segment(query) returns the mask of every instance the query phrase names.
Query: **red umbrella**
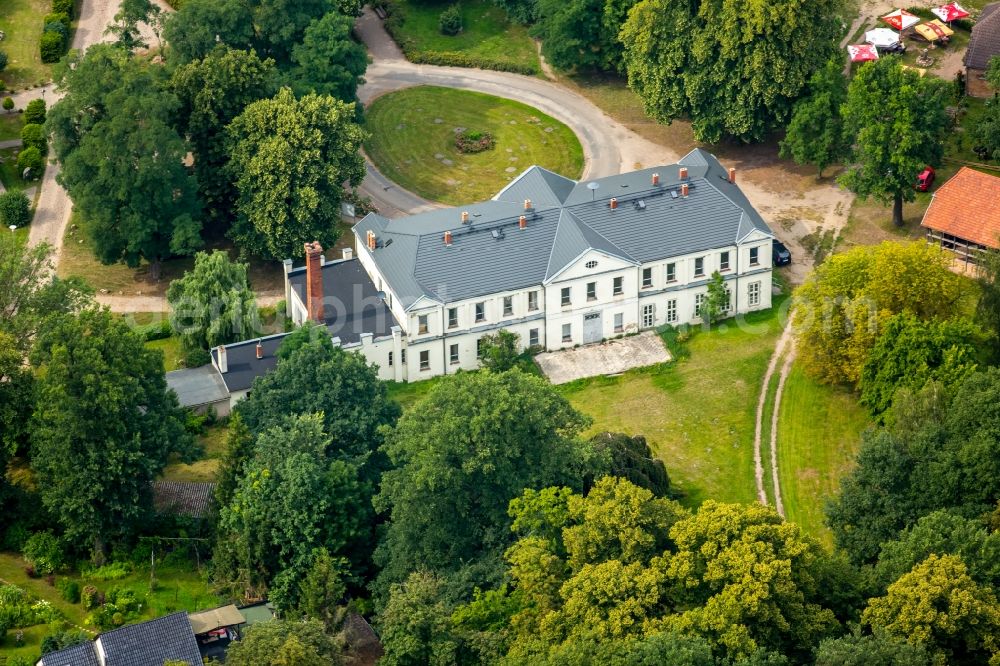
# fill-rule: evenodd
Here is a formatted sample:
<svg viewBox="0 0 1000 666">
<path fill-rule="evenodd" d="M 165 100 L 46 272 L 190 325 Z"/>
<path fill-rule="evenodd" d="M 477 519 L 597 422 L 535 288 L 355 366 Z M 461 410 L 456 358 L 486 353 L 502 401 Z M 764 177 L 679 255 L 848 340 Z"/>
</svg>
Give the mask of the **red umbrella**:
<svg viewBox="0 0 1000 666">
<path fill-rule="evenodd" d="M 954 1 L 950 3 L 930 10 L 943 21 L 947 23 L 970 16 L 970 14 Z"/>
<path fill-rule="evenodd" d="M 877 50 L 874 46 L 867 44 L 861 45 L 848 45 L 847 48 L 851 61 L 852 62 L 862 62 L 876 60 L 879 58 Z"/>
<path fill-rule="evenodd" d="M 880 18 L 899 32 L 900 32 L 920 22 L 920 18 L 903 9 L 898 9 Z"/>
</svg>

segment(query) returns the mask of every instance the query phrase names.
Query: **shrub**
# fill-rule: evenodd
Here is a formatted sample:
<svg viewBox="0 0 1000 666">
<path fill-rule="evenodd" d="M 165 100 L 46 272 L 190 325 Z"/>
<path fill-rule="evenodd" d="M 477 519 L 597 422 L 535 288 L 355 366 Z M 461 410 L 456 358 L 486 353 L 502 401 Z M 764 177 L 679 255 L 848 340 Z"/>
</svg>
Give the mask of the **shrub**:
<svg viewBox="0 0 1000 666">
<path fill-rule="evenodd" d="M 39 532 L 32 535 L 26 543 L 22 552 L 24 559 L 32 565 L 38 574 L 48 575 L 63 567 L 65 560 L 64 550 L 58 538 L 50 532 Z"/>
<path fill-rule="evenodd" d="M 51 32 L 61 35 L 64 45 L 67 41 L 69 32 L 66 24 L 58 21 L 54 21 L 56 22 L 44 23 L 43 34 Z"/>
<path fill-rule="evenodd" d="M 2 72 L 6 67 L 8 63 L 8 57 L 6 53 L 0 50 L 0 72 Z"/>
<path fill-rule="evenodd" d="M 53 0 L 51 8 L 53 13 L 58 13 L 65 14 L 67 17 L 72 18 L 74 14 L 74 0 Z"/>
<path fill-rule="evenodd" d="M 90 610 L 96 608 L 101 602 L 101 596 L 97 588 L 91 585 L 88 585 L 83 588 L 81 595 L 81 601 L 85 609 Z"/>
<path fill-rule="evenodd" d="M 453 36 L 461 32 L 463 27 L 462 20 L 461 8 L 459 4 L 454 4 L 442 11 L 439 17 L 439 29 L 442 34 Z"/>
<path fill-rule="evenodd" d="M 67 14 L 60 12 L 54 12 L 46 15 L 43 20 L 43 24 L 60 23 L 67 29 L 70 23 L 70 22 Z"/>
<path fill-rule="evenodd" d="M 41 653 L 43 656 L 52 652 L 56 652 L 83 643 L 88 642 L 90 639 L 86 633 L 77 629 L 67 629 L 65 626 L 58 629 L 54 632 L 44 637 L 41 643 Z"/>
<path fill-rule="evenodd" d="M 70 579 L 63 578 L 58 580 L 56 586 L 64 600 L 74 604 L 79 603 L 81 599 L 81 592 L 79 583 Z"/>
<path fill-rule="evenodd" d="M 147 342 L 156 340 L 167 339 L 174 333 L 168 319 L 164 318 L 162 321 L 134 327 L 133 330 L 141 336 Z"/>
<path fill-rule="evenodd" d="M 413 63 L 474 68 L 498 71 L 503 71 L 527 75 L 534 75 L 538 73 L 538 69 L 533 65 L 518 63 L 510 61 L 489 59 L 460 52 L 426 51 L 419 51 L 406 48 L 401 44 L 406 58 Z"/>
<path fill-rule="evenodd" d="M 47 153 L 47 138 L 44 126 L 32 123 L 24 125 L 21 131 L 21 135 L 22 145 L 26 148 L 34 146 L 43 154 Z"/>
<path fill-rule="evenodd" d="M 196 348 L 186 352 L 184 359 L 184 365 L 188 368 L 193 368 L 205 365 L 211 362 L 210 352 L 204 349 Z"/>
<path fill-rule="evenodd" d="M 46 118 L 46 105 L 44 99 L 34 99 L 26 105 L 24 113 L 24 123 L 31 124 L 43 125 Z"/>
<path fill-rule="evenodd" d="M 95 569 L 86 570 L 83 574 L 85 578 L 94 580 L 105 581 L 118 580 L 127 576 L 131 571 L 130 565 L 124 562 L 118 561 L 114 561 Z"/>
<path fill-rule="evenodd" d="M 55 31 L 46 31 L 42 33 L 39 44 L 41 59 L 43 63 L 51 64 L 59 61 L 64 52 L 66 40 L 63 33 Z"/>
<path fill-rule="evenodd" d="M 35 179 L 40 178 L 44 164 L 44 160 L 41 153 L 37 147 L 29 147 L 24 149 L 19 153 L 17 161 L 17 166 L 19 174 L 23 174 L 26 169 L 30 169 L 28 179 Z"/>
<path fill-rule="evenodd" d="M 23 227 L 30 223 L 31 219 L 31 214 L 30 207 L 31 203 L 27 196 L 21 191 L 17 190 L 11 190 L 0 194 L 0 222 L 5 227 L 12 225 L 19 227 Z"/>
<path fill-rule="evenodd" d="M 9 111 L 13 110 L 15 105 L 14 100 L 10 97 L 5 97 L 2 104 L 5 111 Z"/>
<path fill-rule="evenodd" d="M 489 132 L 485 132 L 473 130 L 466 130 L 456 134 L 455 144 L 459 152 L 467 154 L 479 153 L 494 148 L 495 144 L 495 139 Z"/>
</svg>

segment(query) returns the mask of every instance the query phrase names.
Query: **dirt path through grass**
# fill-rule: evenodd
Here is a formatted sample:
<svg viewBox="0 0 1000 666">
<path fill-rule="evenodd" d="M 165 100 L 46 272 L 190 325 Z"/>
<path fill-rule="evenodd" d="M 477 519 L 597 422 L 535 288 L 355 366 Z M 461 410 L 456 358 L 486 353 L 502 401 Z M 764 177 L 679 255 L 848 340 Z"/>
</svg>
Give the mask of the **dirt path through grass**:
<svg viewBox="0 0 1000 666">
<path fill-rule="evenodd" d="M 791 338 L 791 324 L 789 323 L 783 331 L 777 342 L 761 384 L 755 420 L 755 430 L 753 454 L 754 458 L 756 487 L 758 500 L 761 504 L 768 505 L 769 503 L 764 483 L 764 473 L 762 452 L 761 448 L 765 407 L 772 378 L 785 348 Z M 772 453 L 774 448 L 774 430 L 772 426 Z M 777 414 L 777 401 L 771 412 Z M 773 480 L 777 489 L 777 477 Z"/>
</svg>

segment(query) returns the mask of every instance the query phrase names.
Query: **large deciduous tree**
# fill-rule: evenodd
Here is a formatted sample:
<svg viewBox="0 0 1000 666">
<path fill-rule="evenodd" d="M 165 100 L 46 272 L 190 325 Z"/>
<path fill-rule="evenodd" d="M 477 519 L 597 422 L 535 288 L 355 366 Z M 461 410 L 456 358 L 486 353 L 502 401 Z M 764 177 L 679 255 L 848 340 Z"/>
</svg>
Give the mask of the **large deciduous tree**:
<svg viewBox="0 0 1000 666">
<path fill-rule="evenodd" d="M 437 385 L 418 405 L 404 414 L 383 447 L 395 468 L 385 473 L 375 507 L 391 515 L 385 538 L 375 557 L 383 569 L 378 586 L 383 590 L 406 579 L 409 572 L 423 568 L 445 572 L 487 556 L 499 554 L 510 541 L 511 518 L 506 513 L 508 502 L 526 489 L 558 484 L 580 489 L 586 476 L 605 470 L 607 461 L 597 456 L 591 446 L 577 437 L 588 420 L 541 379 L 514 370 L 501 374 L 487 373 L 459 374 Z"/>
<path fill-rule="evenodd" d="M 284 88 L 272 99 L 259 101 L 249 105 L 227 129 L 230 159 L 227 169 L 238 190 L 238 219 L 232 235 L 244 250 L 262 256 L 281 259 L 301 255 L 304 242 L 318 240 L 325 246 L 331 246 L 336 240 L 344 184 L 358 185 L 364 177 L 365 167 L 359 151 L 365 133 L 354 121 L 354 106 L 329 97 L 311 94 L 297 100 L 290 89 Z"/>
<path fill-rule="evenodd" d="M 857 384 L 862 369 L 888 318 L 906 311 L 922 321 L 934 318 L 947 319 L 953 316 L 967 292 L 960 277 L 951 272 L 949 255 L 937 247 L 922 242 L 908 243 L 885 242 L 877 246 L 862 246 L 832 256 L 815 270 L 795 292 L 796 306 L 793 317 L 800 357 L 807 371 L 823 382 Z"/>
<path fill-rule="evenodd" d="M 163 35 L 169 46 L 167 57 L 172 62 L 183 64 L 206 57 L 220 44 L 239 50 L 251 49 L 254 45 L 254 28 L 253 15 L 245 0 L 187 0 L 179 10 L 168 15 L 164 22 Z"/>
<path fill-rule="evenodd" d="M 816 165 L 820 179 L 826 167 L 836 163 L 849 154 L 850 142 L 844 131 L 841 108 L 846 100 L 848 82 L 843 73 L 840 61 L 835 59 L 830 61 L 811 76 L 807 96 L 796 102 L 784 139 L 781 143 L 781 156 L 792 159 L 799 164 Z"/>
<path fill-rule="evenodd" d="M 206 349 L 214 346 L 248 339 L 260 329 L 255 297 L 247 277 L 248 265 L 231 261 L 226 251 L 216 250 L 210 254 L 201 252 L 196 255 L 193 269 L 171 283 L 167 293 L 167 300 L 171 310 L 170 321 L 174 331 L 180 335 L 187 349 Z"/>
<path fill-rule="evenodd" d="M 235 216 L 236 192 L 230 176 L 223 171 L 228 159 L 225 142 L 225 127 L 252 102 L 272 96 L 276 90 L 276 71 L 272 60 L 260 60 L 254 51 L 242 51 L 223 46 L 218 46 L 203 57 L 178 67 L 174 72 L 170 83 L 180 102 L 177 112 L 179 130 L 191 141 L 199 190 L 208 218 L 213 222 L 216 233 L 228 230 Z"/>
<path fill-rule="evenodd" d="M 815 666 L 931 666 L 930 658 L 923 646 L 910 644 L 903 639 L 890 636 L 881 633 L 877 635 L 863 635 L 858 631 L 843 637 L 826 639 L 821 643 L 816 652 Z"/>
<path fill-rule="evenodd" d="M 898 58 L 884 58 L 877 61 L 863 65 L 851 81 L 842 113 L 847 134 L 853 138 L 853 163 L 839 179 L 840 183 L 863 198 L 871 197 L 880 202 L 893 204 L 893 223 L 898 226 L 903 226 L 903 202 L 915 199 L 915 178 L 925 165 L 938 163 L 942 155 L 944 137 L 950 125 L 946 109 L 951 90 L 950 84 L 936 77 L 921 77 L 917 72 L 904 68 Z"/>
<path fill-rule="evenodd" d="M 343 662 L 341 647 L 335 639 L 327 634 L 322 623 L 317 620 L 277 620 L 256 624 L 248 628 L 241 640 L 232 642 L 226 652 L 226 663 L 232 666 L 337 666 Z"/>
<path fill-rule="evenodd" d="M 332 96 L 344 102 L 355 102 L 357 98 L 357 89 L 367 68 L 367 53 L 365 47 L 354 40 L 351 35 L 355 17 L 332 12 L 322 18 L 314 21 L 306 28 L 302 42 L 293 47 L 291 56 L 294 66 L 290 72 L 293 88 L 300 94 L 313 93 Z"/>
<path fill-rule="evenodd" d="M 31 463 L 44 504 L 58 520 L 68 539 L 78 546 L 91 546 L 99 553 L 107 541 L 128 535 L 150 507 L 151 483 L 165 465 L 170 452 L 192 453 L 193 441 L 184 428 L 183 415 L 175 396 L 166 386 L 161 352 L 144 348 L 143 340 L 122 321 L 105 310 L 89 309 L 77 315 L 65 315 L 41 334 L 32 352 L 32 362 L 37 369 L 37 399 L 31 425 Z"/>
<path fill-rule="evenodd" d="M 560 0 L 538 0 L 535 9 L 537 21 L 531 33 L 542 39 L 542 53 L 553 66 L 565 70 L 580 70 L 597 69 L 609 71 L 622 71 L 622 46 L 618 39 L 618 31 L 630 7 L 635 4 L 635 0 L 572 0 L 568 2 Z"/>
<path fill-rule="evenodd" d="M 840 0 L 795 0 L 764 4 L 743 0 L 703 0 L 693 3 L 678 3 L 667 0 L 644 0 L 631 9 L 620 33 L 630 87 L 641 97 L 648 113 L 657 121 L 667 123 L 679 118 L 690 118 L 696 140 L 716 143 L 726 135 L 746 141 L 758 141 L 788 121 L 793 105 L 805 89 L 811 75 L 834 55 L 842 31 Z"/>
</svg>

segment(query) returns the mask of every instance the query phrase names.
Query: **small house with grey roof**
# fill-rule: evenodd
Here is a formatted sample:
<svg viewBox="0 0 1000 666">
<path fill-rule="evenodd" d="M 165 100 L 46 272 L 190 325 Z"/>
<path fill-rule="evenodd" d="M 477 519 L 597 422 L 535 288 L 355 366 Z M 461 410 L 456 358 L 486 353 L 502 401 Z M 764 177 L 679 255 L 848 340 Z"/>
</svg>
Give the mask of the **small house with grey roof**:
<svg viewBox="0 0 1000 666">
<path fill-rule="evenodd" d="M 676 163 L 580 183 L 536 166 L 527 169 L 489 201 L 393 219 L 371 213 L 354 225 L 355 245 L 337 261 L 327 261 L 319 247 L 306 246 L 306 266 L 295 269 L 286 261 L 286 296 L 293 322 L 313 320 L 327 324 L 336 343 L 359 350 L 378 365 L 383 379 L 411 381 L 478 367 L 480 338 L 503 328 L 518 334 L 522 345 L 552 350 L 588 344 L 658 326 L 699 321 L 710 278 L 716 270 L 722 275 L 730 295 L 730 313 L 742 313 L 770 307 L 772 232 L 738 187 L 735 169 L 725 169 L 714 156 L 697 148 Z"/>
</svg>

